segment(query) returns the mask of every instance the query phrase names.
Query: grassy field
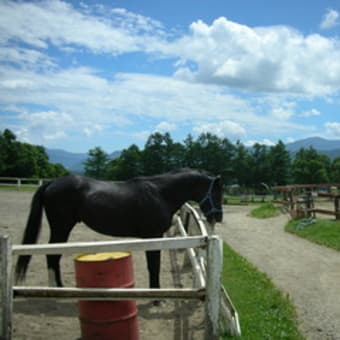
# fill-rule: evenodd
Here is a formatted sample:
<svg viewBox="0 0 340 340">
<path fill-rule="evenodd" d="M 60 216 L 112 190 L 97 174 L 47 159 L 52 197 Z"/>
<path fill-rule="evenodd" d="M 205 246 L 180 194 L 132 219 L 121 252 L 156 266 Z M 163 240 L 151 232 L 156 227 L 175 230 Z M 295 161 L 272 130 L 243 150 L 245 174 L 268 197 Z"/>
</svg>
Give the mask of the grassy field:
<svg viewBox="0 0 340 340">
<path fill-rule="evenodd" d="M 228 245 L 224 244 L 224 254 L 223 283 L 227 290 L 239 314 L 242 334 L 242 339 L 256 340 L 271 339 L 288 339 L 293 340 L 304 339 L 298 330 L 295 310 L 288 297 L 283 295 L 272 283 L 268 277 L 264 274 L 259 272 L 256 268 L 232 250 Z"/>
<path fill-rule="evenodd" d="M 261 204 L 261 206 L 257 208 L 252 210 L 250 214 L 252 217 L 259 218 L 266 218 L 278 216 L 280 213 L 280 209 L 270 202 L 266 203 Z"/>
<path fill-rule="evenodd" d="M 285 226 L 285 230 L 292 233 L 309 240 L 309 241 L 332 248 L 340 252 L 340 221 L 333 220 L 327 219 L 316 219 L 315 223 L 309 224 L 305 223 L 305 220 L 292 220 Z"/>
</svg>

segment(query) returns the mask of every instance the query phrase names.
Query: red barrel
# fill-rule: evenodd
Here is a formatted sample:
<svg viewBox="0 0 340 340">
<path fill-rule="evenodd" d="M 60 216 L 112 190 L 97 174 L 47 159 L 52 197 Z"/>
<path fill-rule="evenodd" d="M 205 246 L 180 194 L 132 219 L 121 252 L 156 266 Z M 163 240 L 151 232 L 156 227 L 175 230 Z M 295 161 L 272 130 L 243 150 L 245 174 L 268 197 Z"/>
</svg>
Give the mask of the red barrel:
<svg viewBox="0 0 340 340">
<path fill-rule="evenodd" d="M 90 301 L 82 300 L 78 302 L 82 340 L 138 340 L 139 336 L 137 318 L 137 309 L 136 302 L 131 300 L 123 301 Z M 75 263 L 76 283 L 77 287 L 88 288 L 128 288 L 134 286 L 133 266 L 131 253 L 122 252 L 113 252 L 111 253 L 104 253 L 81 255 L 75 259 Z"/>
</svg>

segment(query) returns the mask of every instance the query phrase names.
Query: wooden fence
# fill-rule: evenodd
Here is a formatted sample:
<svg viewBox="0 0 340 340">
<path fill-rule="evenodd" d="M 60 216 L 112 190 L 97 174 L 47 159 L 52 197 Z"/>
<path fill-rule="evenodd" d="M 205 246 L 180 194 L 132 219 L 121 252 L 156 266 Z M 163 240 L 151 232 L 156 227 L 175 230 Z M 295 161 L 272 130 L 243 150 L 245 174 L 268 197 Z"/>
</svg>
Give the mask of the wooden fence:
<svg viewBox="0 0 340 340">
<path fill-rule="evenodd" d="M 318 214 L 325 214 L 334 216 L 336 220 L 340 220 L 340 194 L 339 192 L 340 184 L 308 184 L 304 185 L 291 185 L 274 187 L 273 189 L 282 193 L 284 199 L 280 201 L 287 209 L 289 211 L 293 218 L 314 217 Z M 320 206 L 322 201 L 322 199 L 332 203 L 333 209 L 326 209 Z"/>
<path fill-rule="evenodd" d="M 124 240 L 100 242 L 66 243 L 27 245 L 12 245 L 9 237 L 0 237 L 1 253 L 1 269 L 2 279 L 0 284 L 2 313 L 0 339 L 11 339 L 13 294 L 19 297 L 56 298 L 66 298 L 77 299 L 82 298 L 99 300 L 156 299 L 203 299 L 205 303 L 206 324 L 205 339 L 217 340 L 220 336 L 221 322 L 231 331 L 232 335 L 240 336 L 241 333 L 237 313 L 229 297 L 221 287 L 220 283 L 223 257 L 222 256 L 222 240 L 217 236 L 209 233 L 204 223 L 194 209 L 189 205 L 185 205 L 181 213 L 175 217 L 175 222 L 183 236 L 179 237 L 168 237 L 143 240 Z M 149 289 L 131 288 L 127 289 L 117 288 L 106 289 L 96 288 L 80 288 L 68 287 L 64 288 L 12 286 L 12 255 L 57 254 L 69 254 L 89 252 L 162 250 L 163 249 L 187 249 L 188 257 L 193 265 L 194 281 L 193 288 Z M 201 233 L 196 236 L 189 236 L 184 227 L 190 223 L 197 226 Z M 185 221 L 182 220 L 181 215 L 185 217 Z"/>
</svg>

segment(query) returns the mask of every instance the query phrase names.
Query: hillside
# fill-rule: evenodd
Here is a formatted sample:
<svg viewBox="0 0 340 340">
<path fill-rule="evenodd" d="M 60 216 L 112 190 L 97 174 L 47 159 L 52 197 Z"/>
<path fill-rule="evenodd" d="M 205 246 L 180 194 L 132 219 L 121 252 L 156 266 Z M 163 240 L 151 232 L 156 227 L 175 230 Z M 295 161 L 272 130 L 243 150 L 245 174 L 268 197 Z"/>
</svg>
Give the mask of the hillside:
<svg viewBox="0 0 340 340">
<path fill-rule="evenodd" d="M 76 173 L 80 173 L 84 172 L 84 163 L 88 157 L 88 153 L 74 153 L 59 149 L 46 149 L 49 159 L 51 163 L 60 163 L 65 167 L 72 172 Z M 121 151 L 116 151 L 109 155 L 110 159 L 113 159 L 119 157 Z"/>
<path fill-rule="evenodd" d="M 329 140 L 319 137 L 312 137 L 296 141 L 295 142 L 286 144 L 287 150 L 291 152 L 292 155 L 295 155 L 297 151 L 298 151 L 302 148 L 307 148 L 312 147 L 319 152 L 327 155 L 332 159 L 337 158 L 335 157 L 340 157 L 340 140 Z"/>
<path fill-rule="evenodd" d="M 286 144 L 287 149 L 290 151 L 295 152 L 299 150 L 301 148 L 307 148 L 312 147 L 319 151 L 325 151 L 329 152 L 333 150 L 339 150 L 340 152 L 340 140 L 330 140 L 324 139 L 320 137 L 313 137 L 309 138 L 296 141 L 295 142 Z"/>
</svg>

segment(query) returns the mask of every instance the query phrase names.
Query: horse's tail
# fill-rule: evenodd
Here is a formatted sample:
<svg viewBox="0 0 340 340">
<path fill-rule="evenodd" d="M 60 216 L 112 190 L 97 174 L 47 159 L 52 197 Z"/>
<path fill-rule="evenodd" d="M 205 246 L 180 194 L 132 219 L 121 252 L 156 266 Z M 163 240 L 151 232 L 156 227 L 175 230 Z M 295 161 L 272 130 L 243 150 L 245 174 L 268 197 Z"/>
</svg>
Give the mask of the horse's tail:
<svg viewBox="0 0 340 340">
<path fill-rule="evenodd" d="M 42 219 L 43 203 L 43 199 L 42 195 L 47 187 L 51 182 L 47 182 L 40 186 L 34 195 L 31 204 L 31 208 L 24 233 L 22 244 L 33 244 L 37 242 L 39 234 L 41 229 Z M 15 271 L 15 281 L 18 282 L 22 281 L 25 277 L 26 273 L 31 257 L 31 255 L 20 255 L 17 261 Z"/>
</svg>

